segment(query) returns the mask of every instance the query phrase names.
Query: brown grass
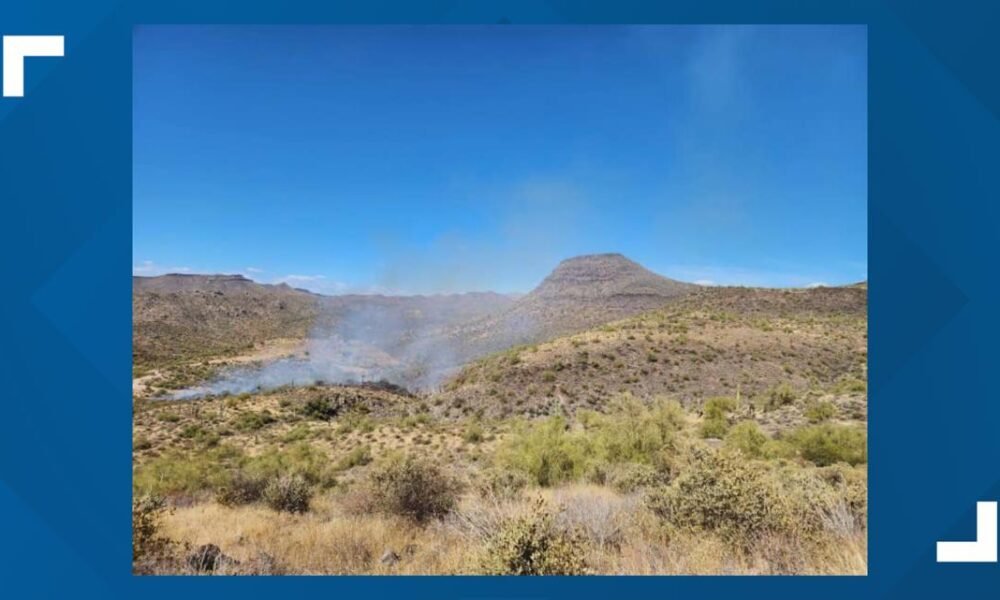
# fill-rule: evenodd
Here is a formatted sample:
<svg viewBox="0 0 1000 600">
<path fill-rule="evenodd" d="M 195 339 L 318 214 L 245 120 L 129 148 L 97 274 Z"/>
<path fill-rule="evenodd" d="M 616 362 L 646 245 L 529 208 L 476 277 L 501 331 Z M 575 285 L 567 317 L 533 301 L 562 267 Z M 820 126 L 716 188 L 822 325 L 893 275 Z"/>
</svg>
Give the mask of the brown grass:
<svg viewBox="0 0 1000 600">
<path fill-rule="evenodd" d="M 341 504 L 342 496 L 333 493 L 313 501 L 312 511 L 303 515 L 277 513 L 261 506 L 226 508 L 211 502 L 176 508 L 163 522 L 163 533 L 172 540 L 195 547 L 212 542 L 238 561 L 252 561 L 263 553 L 274 557 L 283 572 L 299 574 L 476 574 L 485 543 L 504 521 L 522 514 L 536 506 L 532 499 L 541 496 L 557 511 L 557 526 L 582 533 L 587 545 L 586 562 L 591 573 L 628 575 L 673 574 L 866 574 L 867 566 L 865 532 L 832 532 L 823 542 L 816 544 L 774 537 L 761 539 L 748 551 L 734 549 L 711 534 L 671 531 L 660 524 L 636 496 L 623 496 L 603 487 L 577 484 L 550 490 L 530 490 L 518 499 L 505 501 L 466 495 L 457 511 L 445 519 L 423 526 L 395 517 L 349 514 Z M 397 564 L 383 564 L 379 559 L 390 549 L 401 558 Z"/>
</svg>

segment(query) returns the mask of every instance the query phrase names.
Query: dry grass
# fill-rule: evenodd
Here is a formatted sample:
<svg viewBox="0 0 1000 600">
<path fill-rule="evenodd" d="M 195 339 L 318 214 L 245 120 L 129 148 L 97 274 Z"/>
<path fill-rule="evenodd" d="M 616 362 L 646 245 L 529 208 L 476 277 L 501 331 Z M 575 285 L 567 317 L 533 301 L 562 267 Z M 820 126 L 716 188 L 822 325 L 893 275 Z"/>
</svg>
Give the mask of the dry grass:
<svg viewBox="0 0 1000 600">
<path fill-rule="evenodd" d="M 867 573 L 866 540 L 864 531 L 832 532 L 825 542 L 814 544 L 774 537 L 761 539 L 748 551 L 732 548 L 711 534 L 670 531 L 645 509 L 637 496 L 620 495 L 605 487 L 577 484 L 550 490 L 531 489 L 515 500 L 503 500 L 467 495 L 452 515 L 423 527 L 396 517 L 349 514 L 342 505 L 342 495 L 332 494 L 314 500 L 312 511 L 303 515 L 280 514 L 261 506 L 226 508 L 212 502 L 177 508 L 164 520 L 162 532 L 170 539 L 192 547 L 212 543 L 237 560 L 250 563 L 262 553 L 273 557 L 283 572 L 299 574 L 475 574 L 487 540 L 505 522 L 537 507 L 533 499 L 541 495 L 556 512 L 558 527 L 581 534 L 586 541 L 586 562 L 591 573 L 628 575 L 673 574 L 863 574 Z M 396 564 L 384 564 L 380 558 L 390 550 L 400 557 Z"/>
</svg>

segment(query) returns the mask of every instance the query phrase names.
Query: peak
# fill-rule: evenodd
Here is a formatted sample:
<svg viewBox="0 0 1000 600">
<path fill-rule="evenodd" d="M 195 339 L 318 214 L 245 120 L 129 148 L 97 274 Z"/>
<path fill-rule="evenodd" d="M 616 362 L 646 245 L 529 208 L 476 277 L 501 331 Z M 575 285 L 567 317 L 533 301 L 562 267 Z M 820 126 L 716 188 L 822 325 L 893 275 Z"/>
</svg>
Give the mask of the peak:
<svg viewBox="0 0 1000 600">
<path fill-rule="evenodd" d="M 560 262 L 560 265 L 567 265 L 585 263 L 598 263 L 603 262 L 612 263 L 616 262 L 626 264 L 638 265 L 620 253 L 599 253 L 593 254 L 581 255 L 565 259 Z"/>
<path fill-rule="evenodd" d="M 619 253 L 605 253 L 579 256 L 563 260 L 531 294 L 535 296 L 550 297 L 599 297 L 619 295 L 657 295 L 672 296 L 689 286 L 667 278 L 650 271 Z"/>
</svg>

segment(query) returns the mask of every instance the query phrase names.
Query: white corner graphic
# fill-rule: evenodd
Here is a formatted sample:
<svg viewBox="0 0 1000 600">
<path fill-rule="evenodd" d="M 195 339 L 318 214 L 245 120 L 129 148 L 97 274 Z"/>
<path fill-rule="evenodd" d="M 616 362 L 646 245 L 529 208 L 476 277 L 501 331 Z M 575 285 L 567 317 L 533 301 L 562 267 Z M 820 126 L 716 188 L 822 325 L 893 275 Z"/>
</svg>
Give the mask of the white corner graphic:
<svg viewBox="0 0 1000 600">
<path fill-rule="evenodd" d="M 975 541 L 955 542 L 937 542 L 937 563 L 997 563 L 998 557 L 997 501 L 990 502 L 977 502 L 977 536 Z"/>
<path fill-rule="evenodd" d="M 64 57 L 64 36 L 3 36 L 3 97 L 24 97 L 24 58 L 29 57 Z"/>
</svg>

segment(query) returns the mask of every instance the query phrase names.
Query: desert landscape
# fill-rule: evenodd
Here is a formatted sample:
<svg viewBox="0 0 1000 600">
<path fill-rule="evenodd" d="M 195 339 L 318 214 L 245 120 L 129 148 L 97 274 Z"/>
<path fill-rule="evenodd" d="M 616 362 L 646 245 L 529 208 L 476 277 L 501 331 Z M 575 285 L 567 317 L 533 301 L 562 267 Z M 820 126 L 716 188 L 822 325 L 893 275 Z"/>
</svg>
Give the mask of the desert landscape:
<svg viewBox="0 0 1000 600">
<path fill-rule="evenodd" d="M 708 286 L 677 281 L 650 271 L 619 253 L 568 257 L 527 294 L 478 293 L 413 296 L 314 293 L 283 284 L 262 284 L 240 275 L 171 274 L 133 278 L 133 570 L 143 574 L 863 574 L 867 572 L 867 285 L 772 288 Z"/>
</svg>

